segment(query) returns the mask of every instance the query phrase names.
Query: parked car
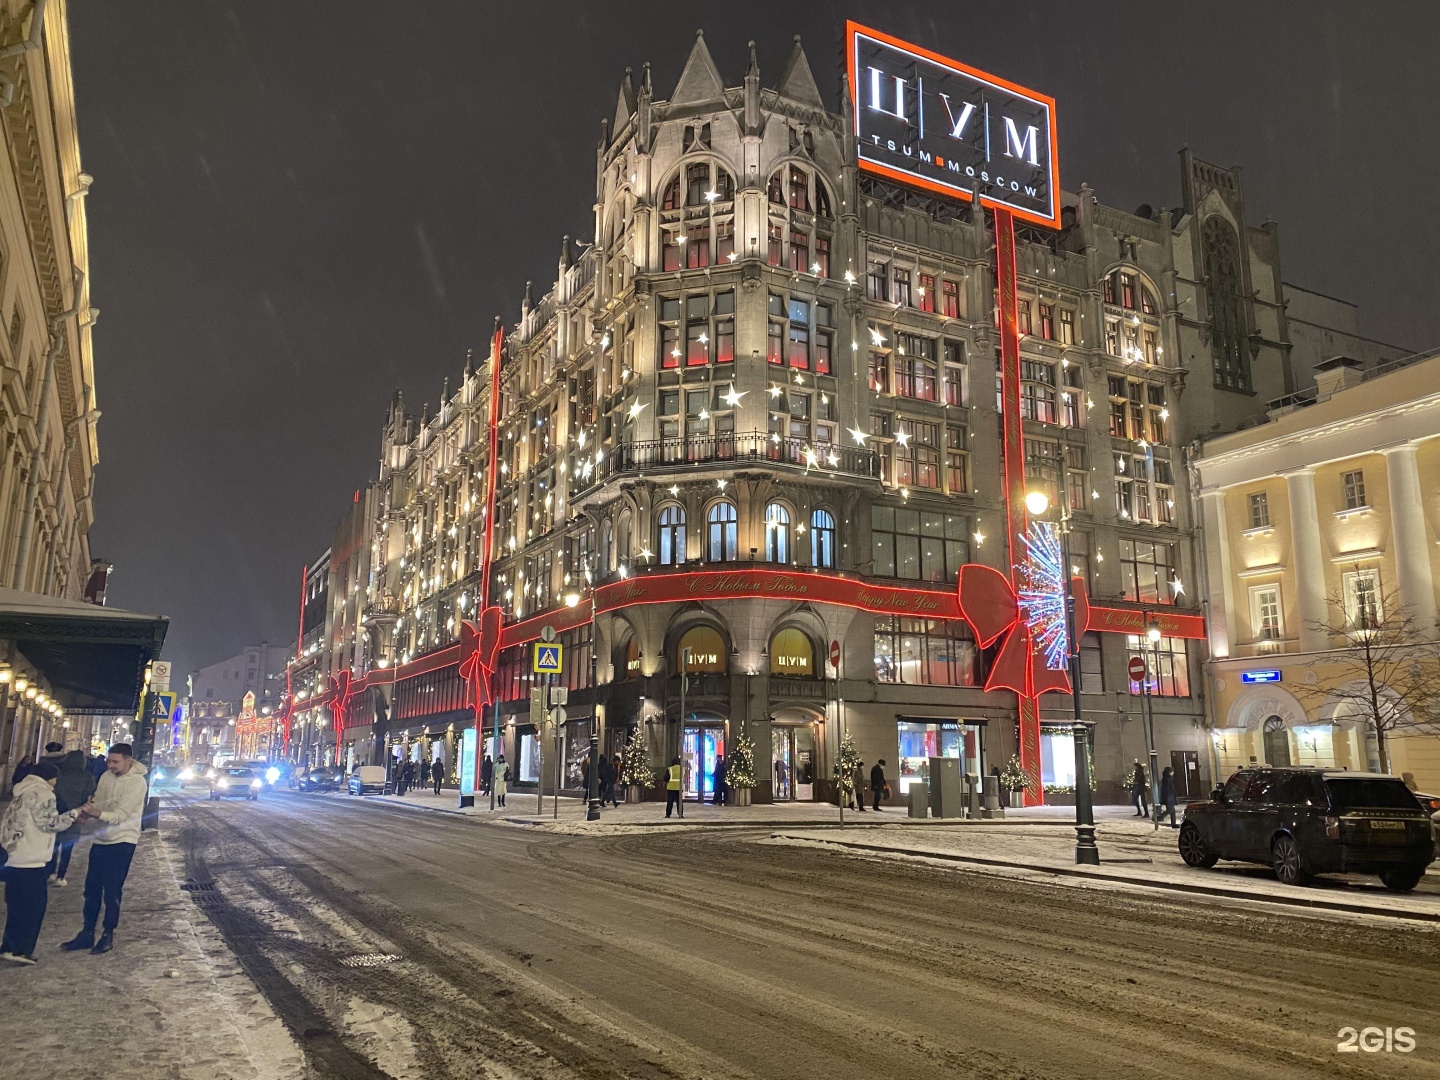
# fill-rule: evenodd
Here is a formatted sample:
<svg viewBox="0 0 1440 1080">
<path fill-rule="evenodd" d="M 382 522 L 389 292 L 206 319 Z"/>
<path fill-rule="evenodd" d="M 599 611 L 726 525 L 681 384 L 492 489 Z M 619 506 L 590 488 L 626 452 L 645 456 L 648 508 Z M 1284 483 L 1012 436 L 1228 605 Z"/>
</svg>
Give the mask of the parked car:
<svg viewBox="0 0 1440 1080">
<path fill-rule="evenodd" d="M 386 790 L 386 771 L 383 766 L 373 765 L 363 765 L 355 767 L 349 778 L 348 785 L 348 790 L 351 795 L 384 794 Z"/>
<path fill-rule="evenodd" d="M 310 769 L 298 778 L 295 784 L 300 792 L 339 791 L 346 780 L 342 768 L 321 766 Z"/>
<path fill-rule="evenodd" d="M 201 762 L 197 762 L 183 767 L 178 774 L 179 785 L 182 789 L 193 786 L 209 787 L 211 782 L 219 775 L 215 767 Z"/>
<path fill-rule="evenodd" d="M 211 780 L 209 798 L 214 801 L 227 797 L 237 798 L 241 797 L 257 802 L 264 785 L 263 779 L 251 768 L 233 765 L 217 770 L 216 776 Z"/>
<path fill-rule="evenodd" d="M 1209 801 L 1187 805 L 1178 840 L 1181 857 L 1191 867 L 1212 867 L 1220 858 L 1269 864 L 1283 884 L 1304 885 L 1314 874 L 1347 872 L 1377 874 L 1387 889 L 1403 893 L 1414 888 L 1435 856 L 1435 843 L 1428 814 L 1398 777 L 1331 769 L 1254 767 L 1240 770 L 1213 791 Z"/>
</svg>

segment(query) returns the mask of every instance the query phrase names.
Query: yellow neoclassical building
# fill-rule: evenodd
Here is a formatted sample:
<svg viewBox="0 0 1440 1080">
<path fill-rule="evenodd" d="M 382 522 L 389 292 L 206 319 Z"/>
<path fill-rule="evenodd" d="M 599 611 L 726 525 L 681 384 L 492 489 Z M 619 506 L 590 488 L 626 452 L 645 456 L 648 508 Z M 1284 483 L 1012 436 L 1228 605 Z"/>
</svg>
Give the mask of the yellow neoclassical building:
<svg viewBox="0 0 1440 1080">
<path fill-rule="evenodd" d="M 1327 629 L 1372 619 L 1392 624 L 1402 610 L 1411 617 L 1419 634 L 1435 637 L 1440 554 L 1440 353 L 1366 368 L 1356 361 L 1338 357 L 1317 366 L 1315 388 L 1271 402 L 1268 423 L 1201 443 L 1191 462 L 1202 527 L 1202 566 L 1207 585 L 1213 739 L 1217 776 L 1251 762 L 1375 769 L 1381 764 L 1375 731 L 1338 689 L 1354 683 L 1357 666 L 1344 656 L 1345 637 Z M 1410 774 L 1419 790 L 1440 793 L 1440 733 L 1403 723 L 1385 734 L 1391 773 Z"/>
</svg>

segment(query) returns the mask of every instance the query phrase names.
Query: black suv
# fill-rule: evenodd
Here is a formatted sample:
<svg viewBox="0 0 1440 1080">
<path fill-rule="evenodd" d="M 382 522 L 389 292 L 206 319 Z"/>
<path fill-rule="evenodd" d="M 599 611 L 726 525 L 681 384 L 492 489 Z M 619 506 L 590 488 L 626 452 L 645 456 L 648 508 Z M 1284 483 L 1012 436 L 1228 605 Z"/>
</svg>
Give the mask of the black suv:
<svg viewBox="0 0 1440 1080">
<path fill-rule="evenodd" d="M 1221 858 L 1270 864 L 1281 883 L 1303 885 L 1314 873 L 1377 873 L 1387 889 L 1403 893 L 1414 888 L 1436 854 L 1428 815 L 1399 777 L 1314 768 L 1251 767 L 1238 772 L 1212 793 L 1210 802 L 1188 804 L 1178 839 L 1180 855 L 1188 866 L 1209 868 Z"/>
</svg>

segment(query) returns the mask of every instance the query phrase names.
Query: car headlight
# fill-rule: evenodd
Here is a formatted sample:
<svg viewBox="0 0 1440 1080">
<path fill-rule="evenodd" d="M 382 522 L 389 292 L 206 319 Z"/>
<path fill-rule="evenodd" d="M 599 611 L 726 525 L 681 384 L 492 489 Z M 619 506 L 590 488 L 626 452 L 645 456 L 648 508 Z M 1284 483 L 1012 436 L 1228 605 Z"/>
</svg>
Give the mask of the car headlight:
<svg viewBox="0 0 1440 1080">
<path fill-rule="evenodd" d="M 155 781 L 161 781 L 165 779 L 165 775 L 163 770 L 157 769 L 155 775 Z"/>
<path fill-rule="evenodd" d="M 229 785 L 229 781 L 224 778 L 220 778 L 217 782 L 217 786 L 223 788 L 227 788 Z"/>
<path fill-rule="evenodd" d="M 262 781 L 258 778 L 251 781 L 250 787 L 253 789 L 262 787 Z"/>
<path fill-rule="evenodd" d="M 188 768 L 184 768 L 179 775 L 179 780 L 186 781 L 193 779 L 194 774 L 192 770 Z"/>
<path fill-rule="evenodd" d="M 266 772 L 265 777 L 266 781 L 272 785 L 277 782 L 281 774 L 279 768 L 271 766 Z"/>
</svg>

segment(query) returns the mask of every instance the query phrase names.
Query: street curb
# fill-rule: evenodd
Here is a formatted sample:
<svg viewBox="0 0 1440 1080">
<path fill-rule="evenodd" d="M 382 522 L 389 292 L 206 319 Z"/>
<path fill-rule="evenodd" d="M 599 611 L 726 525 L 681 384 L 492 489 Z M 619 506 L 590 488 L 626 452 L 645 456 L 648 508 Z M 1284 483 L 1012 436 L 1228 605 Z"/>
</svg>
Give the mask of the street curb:
<svg viewBox="0 0 1440 1080">
<path fill-rule="evenodd" d="M 1094 872 L 1068 867 L 1044 866 L 1013 861 L 943 852 L 937 852 L 774 833 L 770 838 L 843 847 L 869 853 L 892 854 L 954 862 L 1028 870 L 1034 872 L 1129 884 L 1170 891 L 1347 913 L 1434 923 L 1440 923 L 1440 913 L 1384 909 L 1320 898 L 1261 895 L 1217 886 L 1197 885 Z"/>
</svg>

